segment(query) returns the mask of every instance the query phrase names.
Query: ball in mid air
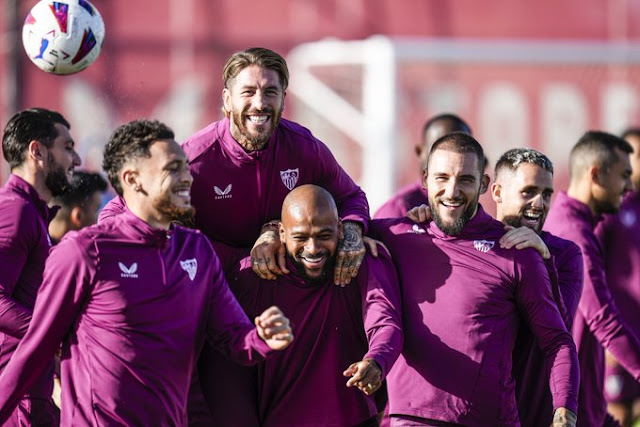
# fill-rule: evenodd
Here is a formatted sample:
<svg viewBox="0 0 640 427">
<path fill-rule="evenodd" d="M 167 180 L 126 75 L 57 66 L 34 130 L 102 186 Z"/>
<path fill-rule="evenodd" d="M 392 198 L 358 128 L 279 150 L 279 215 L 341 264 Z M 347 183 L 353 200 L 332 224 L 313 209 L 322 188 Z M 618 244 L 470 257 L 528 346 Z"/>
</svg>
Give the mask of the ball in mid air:
<svg viewBox="0 0 640 427">
<path fill-rule="evenodd" d="M 32 8 L 25 21 L 22 33 L 23 45 L 31 61 L 43 71 L 60 75 L 76 73 L 91 65 L 96 59 L 100 52 L 105 33 L 105 28 L 103 20 L 97 9 L 88 0 L 65 0 L 61 1 L 41 0 Z"/>
</svg>

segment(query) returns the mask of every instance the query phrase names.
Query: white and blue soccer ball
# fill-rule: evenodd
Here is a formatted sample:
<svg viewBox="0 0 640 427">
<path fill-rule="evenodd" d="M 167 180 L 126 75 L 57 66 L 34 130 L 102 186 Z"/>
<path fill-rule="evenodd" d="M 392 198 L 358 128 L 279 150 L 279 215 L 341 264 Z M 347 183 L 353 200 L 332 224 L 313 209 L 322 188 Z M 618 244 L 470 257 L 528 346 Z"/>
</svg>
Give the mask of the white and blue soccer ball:
<svg viewBox="0 0 640 427">
<path fill-rule="evenodd" d="M 41 0 L 32 8 L 25 21 L 22 33 L 23 44 L 27 54 L 32 62 L 39 68 L 45 72 L 64 75 L 79 72 L 93 63 L 99 55 L 105 34 L 105 28 L 103 20 L 97 9 L 88 0 Z"/>
</svg>

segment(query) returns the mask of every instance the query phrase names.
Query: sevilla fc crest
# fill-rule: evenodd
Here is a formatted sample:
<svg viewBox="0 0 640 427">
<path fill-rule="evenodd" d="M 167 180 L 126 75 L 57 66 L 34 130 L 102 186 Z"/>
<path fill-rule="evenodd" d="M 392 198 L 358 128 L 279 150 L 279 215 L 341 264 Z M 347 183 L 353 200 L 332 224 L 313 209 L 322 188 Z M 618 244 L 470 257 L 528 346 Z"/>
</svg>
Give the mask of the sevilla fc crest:
<svg viewBox="0 0 640 427">
<path fill-rule="evenodd" d="M 299 176 L 299 168 L 294 169 L 289 169 L 285 171 L 280 171 L 281 180 L 286 187 L 290 190 L 294 188 L 298 180 Z"/>
<path fill-rule="evenodd" d="M 475 239 L 474 244 L 475 249 L 479 251 L 484 253 L 488 252 L 491 248 L 493 248 L 495 242 L 493 241 L 481 240 L 476 240 Z"/>
</svg>

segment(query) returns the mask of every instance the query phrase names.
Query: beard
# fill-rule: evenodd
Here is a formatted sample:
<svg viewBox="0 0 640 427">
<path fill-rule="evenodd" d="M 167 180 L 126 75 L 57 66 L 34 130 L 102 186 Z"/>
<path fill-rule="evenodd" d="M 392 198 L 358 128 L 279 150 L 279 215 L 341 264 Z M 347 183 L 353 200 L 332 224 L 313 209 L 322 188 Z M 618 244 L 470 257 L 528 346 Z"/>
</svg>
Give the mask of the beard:
<svg viewBox="0 0 640 427">
<path fill-rule="evenodd" d="M 289 252 L 289 255 L 292 259 L 298 273 L 304 280 L 307 283 L 313 286 L 318 286 L 324 284 L 331 275 L 334 269 L 335 263 L 335 255 L 331 256 L 327 253 L 323 255 L 328 257 L 327 261 L 323 267 L 321 273 L 315 277 L 309 276 L 303 263 L 301 259 L 302 254 L 297 256 Z"/>
<path fill-rule="evenodd" d="M 282 109 L 281 108 L 277 114 L 272 108 L 265 108 L 265 109 L 254 111 L 239 112 L 231 111 L 231 118 L 237 130 L 232 135 L 240 145 L 248 151 L 257 151 L 265 148 L 280 121 L 282 113 Z M 246 115 L 257 114 L 257 113 L 270 114 L 270 125 L 267 130 L 258 134 L 251 133 L 245 125 L 244 118 Z"/>
<path fill-rule="evenodd" d="M 594 210 L 599 214 L 614 214 L 618 212 L 621 204 L 616 205 L 608 200 L 596 200 L 594 204 Z"/>
<path fill-rule="evenodd" d="M 45 177 L 45 184 L 54 198 L 65 194 L 70 190 L 70 186 L 65 169 L 52 158 L 54 157 L 49 157 L 48 162 L 48 171 Z"/>
<path fill-rule="evenodd" d="M 439 209 L 435 208 L 439 205 L 434 198 L 429 197 L 429 206 L 432 206 L 431 212 L 433 220 L 439 229 L 449 236 L 455 236 L 461 233 L 465 226 L 475 213 L 479 198 L 479 193 L 478 193 L 472 203 L 465 206 L 463 211 L 459 217 L 451 223 L 446 223 L 442 217 L 440 216 Z"/>
<path fill-rule="evenodd" d="M 170 200 L 172 195 L 168 194 L 160 198 L 155 199 L 152 203 L 152 206 L 160 213 L 172 222 L 176 223 L 185 227 L 194 228 L 195 224 L 195 209 L 193 206 L 183 207 L 178 206 Z"/>
</svg>

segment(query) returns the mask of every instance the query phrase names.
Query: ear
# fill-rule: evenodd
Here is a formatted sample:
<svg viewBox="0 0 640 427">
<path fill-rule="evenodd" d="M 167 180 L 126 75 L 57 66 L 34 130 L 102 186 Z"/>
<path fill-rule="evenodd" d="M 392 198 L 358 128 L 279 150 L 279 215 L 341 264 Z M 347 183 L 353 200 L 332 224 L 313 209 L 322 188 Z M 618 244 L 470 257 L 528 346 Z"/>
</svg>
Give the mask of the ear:
<svg viewBox="0 0 640 427">
<path fill-rule="evenodd" d="M 280 240 L 281 242 L 285 242 L 285 230 L 283 226 L 282 221 L 280 221 L 279 228 L 279 234 Z"/>
<path fill-rule="evenodd" d="M 420 156 L 422 152 L 422 146 L 418 145 L 417 144 L 414 148 L 415 152 L 418 157 L 420 157 Z"/>
<path fill-rule="evenodd" d="M 423 168 L 422 173 L 422 188 L 426 190 L 427 190 L 427 182 L 428 172 L 426 168 Z"/>
<path fill-rule="evenodd" d="M 232 111 L 231 98 L 231 94 L 229 89 L 227 88 L 223 88 L 222 94 L 223 106 L 226 112 L 230 113 Z"/>
<path fill-rule="evenodd" d="M 588 172 L 592 183 L 599 185 L 601 185 L 602 180 L 602 176 L 600 168 L 596 165 L 592 165 L 591 167 L 590 165 Z"/>
<path fill-rule="evenodd" d="M 28 157 L 32 158 L 37 161 L 44 161 L 44 150 L 47 148 L 37 140 L 32 140 L 28 146 L 27 153 Z"/>
<path fill-rule="evenodd" d="M 480 193 L 480 194 L 484 194 L 488 191 L 490 182 L 490 178 L 489 175 L 485 174 L 483 174 L 481 182 Z"/>
<path fill-rule="evenodd" d="M 84 218 L 85 213 L 84 212 L 81 207 L 77 206 L 76 206 L 71 209 L 69 216 L 69 220 L 72 229 L 77 230 L 81 228 Z"/>
<path fill-rule="evenodd" d="M 501 185 L 494 182 L 491 186 L 491 194 L 493 199 L 497 204 L 501 203 Z"/>
<path fill-rule="evenodd" d="M 120 176 L 121 184 L 123 188 L 128 188 L 133 191 L 139 191 L 141 187 L 140 179 L 139 174 L 136 168 L 130 167 L 125 167 Z"/>
<path fill-rule="evenodd" d="M 339 220 L 338 223 L 338 238 L 340 242 L 344 237 L 344 229 L 342 220 Z"/>
</svg>

